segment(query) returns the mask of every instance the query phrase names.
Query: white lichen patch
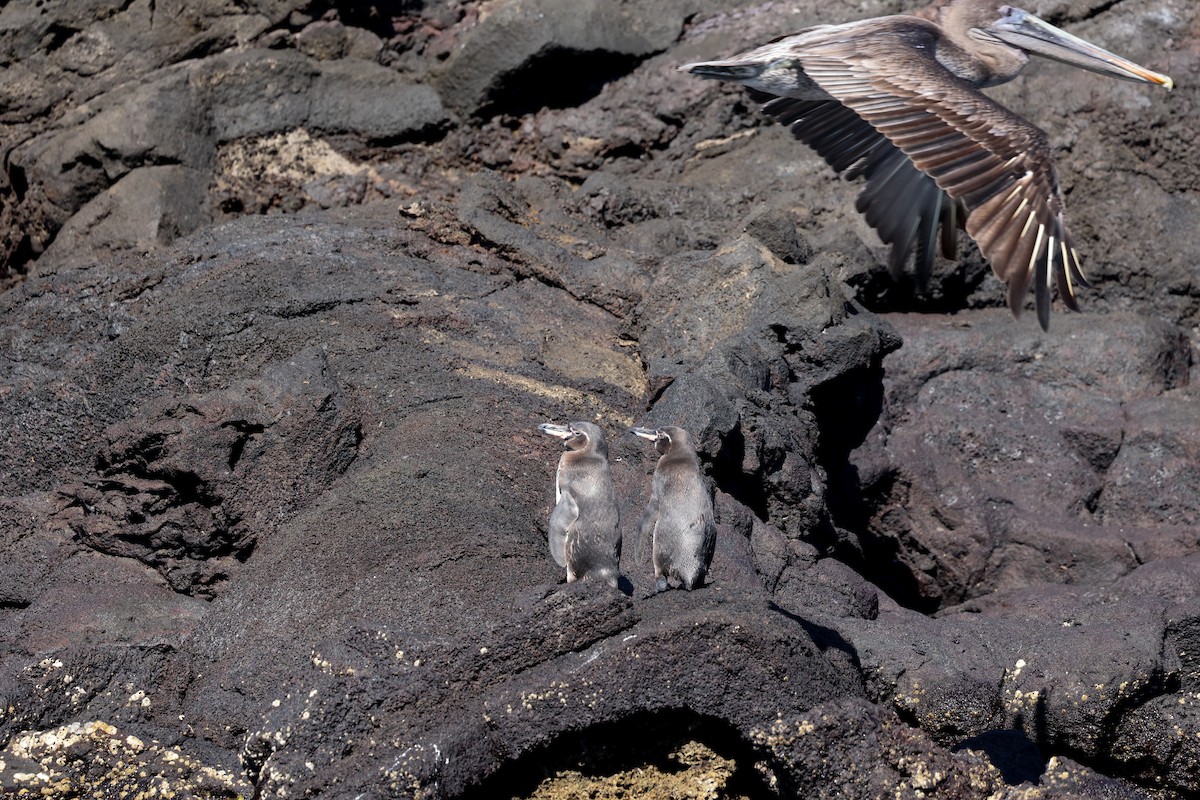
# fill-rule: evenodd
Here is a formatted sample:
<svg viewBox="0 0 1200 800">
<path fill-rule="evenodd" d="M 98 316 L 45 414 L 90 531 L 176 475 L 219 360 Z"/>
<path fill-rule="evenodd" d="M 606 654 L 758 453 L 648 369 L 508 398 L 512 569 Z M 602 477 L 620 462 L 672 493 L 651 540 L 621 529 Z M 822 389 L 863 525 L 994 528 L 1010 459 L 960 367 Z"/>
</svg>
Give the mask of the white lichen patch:
<svg viewBox="0 0 1200 800">
<path fill-rule="evenodd" d="M 912 710 L 918 707 L 922 702 L 928 691 L 917 681 L 913 681 L 907 690 L 898 687 L 893 701 L 897 708 L 907 710 Z"/>
<path fill-rule="evenodd" d="M 755 744 L 772 749 L 785 749 L 795 743 L 796 740 L 812 733 L 816 730 L 816 724 L 810 719 L 806 717 L 801 717 L 793 721 L 786 721 L 781 718 L 777 717 L 766 730 L 756 728 L 751 730 L 750 738 Z"/>
<path fill-rule="evenodd" d="M 368 197 L 390 197 L 404 190 L 405 185 L 380 174 L 373 165 L 354 161 L 339 152 L 327 141 L 302 128 L 256 138 L 242 138 L 222 144 L 217 151 L 213 190 L 219 199 L 234 199 L 253 208 L 259 203 L 269 207 L 284 197 L 296 195 L 326 207 L 361 202 Z"/>
<path fill-rule="evenodd" d="M 945 781 L 947 775 L 944 771 L 931 768 L 929 764 L 917 758 L 900 758 L 898 764 L 901 770 L 909 775 L 907 783 L 912 788 L 922 792 L 935 789 Z"/>
<path fill-rule="evenodd" d="M 1042 695 L 1041 691 L 1036 689 L 1025 691 L 1016 688 L 1005 704 L 1008 711 L 1012 713 L 1027 713 L 1036 708 L 1038 704 L 1042 699 Z"/>
<path fill-rule="evenodd" d="M 388 782 L 388 786 L 393 792 L 416 798 L 433 796 L 436 779 L 443 763 L 450 763 L 438 743 L 417 743 L 404 746 L 398 742 L 392 742 L 400 751 L 392 760 L 390 764 L 380 767 L 380 771 Z"/>
<path fill-rule="evenodd" d="M 626 426 L 633 424 L 633 418 L 589 394 L 561 384 L 552 384 L 507 371 L 473 363 L 456 369 L 456 373 L 475 380 L 500 384 L 519 391 L 542 398 L 595 409 L 597 413 L 612 420 L 621 425 Z M 490 350 L 476 354 L 481 359 L 492 354 Z"/>
<path fill-rule="evenodd" d="M 593 688 L 589 691 L 578 694 L 579 702 L 590 709 L 597 709 L 604 696 L 604 692 L 602 688 Z"/>
<path fill-rule="evenodd" d="M 356 174 L 366 169 L 366 165 L 356 164 L 338 152 L 324 140 L 314 138 L 305 130 L 297 129 L 285 133 L 268 136 L 254 142 L 239 142 L 239 148 L 224 148 L 220 154 L 223 170 L 232 177 L 253 176 L 258 179 L 285 179 L 301 184 L 318 176 Z"/>
<path fill-rule="evenodd" d="M 253 787 L 231 773 L 202 763 L 179 752 L 126 733 L 103 721 L 74 723 L 47 731 L 28 731 L 17 735 L 0 754 L 0 765 L 19 762 L 21 769 L 10 769 L 0 766 L 0 795 L 20 797 L 176 797 L 243 798 L 252 795 Z"/>
<path fill-rule="evenodd" d="M 539 692 L 522 692 L 520 703 L 528 712 L 533 710 L 535 704 L 549 702 L 556 703 L 560 705 L 567 705 L 569 697 L 569 684 L 565 682 L 551 681 L 545 691 Z"/>
<path fill-rule="evenodd" d="M 335 668 L 334 664 L 317 651 L 313 651 L 310 657 L 310 662 L 321 672 L 326 675 L 335 676 L 355 676 L 356 670 L 352 667 L 346 666 L 339 668 Z"/>
<path fill-rule="evenodd" d="M 1005 670 L 1003 681 L 1005 685 L 1004 694 L 1004 704 L 1007 711 L 1014 714 L 1024 714 L 1028 713 L 1044 700 L 1044 694 L 1045 688 L 1025 688 L 1029 682 L 1029 675 L 1022 684 L 1017 681 L 1030 664 L 1024 659 L 1019 657 L 1012 667 Z"/>
</svg>

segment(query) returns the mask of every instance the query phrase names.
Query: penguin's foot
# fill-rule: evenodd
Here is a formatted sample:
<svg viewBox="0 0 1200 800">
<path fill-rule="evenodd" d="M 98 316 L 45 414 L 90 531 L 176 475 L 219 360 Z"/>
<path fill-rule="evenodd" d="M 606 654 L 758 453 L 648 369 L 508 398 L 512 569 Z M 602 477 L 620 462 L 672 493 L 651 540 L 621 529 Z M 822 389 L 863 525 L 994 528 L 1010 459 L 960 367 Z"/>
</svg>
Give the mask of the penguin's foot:
<svg viewBox="0 0 1200 800">
<path fill-rule="evenodd" d="M 669 588 L 668 579 L 664 576 L 659 576 L 656 581 L 656 591 L 661 592 L 665 591 Z"/>
</svg>

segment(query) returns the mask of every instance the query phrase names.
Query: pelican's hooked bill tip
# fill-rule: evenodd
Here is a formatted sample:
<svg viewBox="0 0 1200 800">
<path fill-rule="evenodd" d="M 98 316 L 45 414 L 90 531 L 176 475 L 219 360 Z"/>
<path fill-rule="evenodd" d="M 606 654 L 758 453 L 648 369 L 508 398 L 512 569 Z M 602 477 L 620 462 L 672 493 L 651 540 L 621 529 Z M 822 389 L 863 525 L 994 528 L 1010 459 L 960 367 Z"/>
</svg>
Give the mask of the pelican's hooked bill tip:
<svg viewBox="0 0 1200 800">
<path fill-rule="evenodd" d="M 1168 91 L 1173 90 L 1175 85 L 1174 81 L 1170 76 L 1147 69 L 1143 67 L 1133 72 L 1144 81 L 1159 85 L 1163 87 Z"/>
</svg>

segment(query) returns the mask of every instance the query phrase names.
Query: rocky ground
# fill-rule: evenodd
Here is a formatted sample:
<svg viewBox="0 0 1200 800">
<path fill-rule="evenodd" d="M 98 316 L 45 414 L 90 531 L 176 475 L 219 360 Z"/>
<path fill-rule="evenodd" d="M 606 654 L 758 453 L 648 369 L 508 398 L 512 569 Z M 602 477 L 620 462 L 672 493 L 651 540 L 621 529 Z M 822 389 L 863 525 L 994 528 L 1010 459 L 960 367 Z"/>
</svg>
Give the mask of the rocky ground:
<svg viewBox="0 0 1200 800">
<path fill-rule="evenodd" d="M 15 0 L 0 9 L 0 255 L 0 405 L 8 434 L 0 463 L 0 793 L 6 796 L 345 797 L 710 797 L 1177 798 L 1200 790 L 1200 402 L 1191 380 L 1200 339 L 1200 92 L 1200 9 L 1185 0 L 1046 0 L 1036 9 L 1053 22 L 1177 79 L 1173 94 L 1044 63 L 993 94 L 1049 132 L 1091 288 L 1082 315 L 1056 311 L 1048 334 L 1002 309 L 1003 289 L 964 238 L 962 264 L 942 261 L 927 293 L 886 276 L 886 252 L 852 208 L 855 192 L 736 90 L 687 77 L 676 65 L 728 53 L 804 26 L 915 8 L 902 0 L 761 3 L 744 0 L 435 0 L 369 4 Z M 654 454 L 624 430 L 631 424 L 679 424 L 692 431 L 716 490 L 719 537 L 709 586 L 651 595 L 651 570 L 630 536 L 648 494 Z M 545 546 L 557 449 L 537 423 L 592 419 L 607 430 L 627 539 L 622 565 L 630 590 L 564 583 Z"/>
</svg>

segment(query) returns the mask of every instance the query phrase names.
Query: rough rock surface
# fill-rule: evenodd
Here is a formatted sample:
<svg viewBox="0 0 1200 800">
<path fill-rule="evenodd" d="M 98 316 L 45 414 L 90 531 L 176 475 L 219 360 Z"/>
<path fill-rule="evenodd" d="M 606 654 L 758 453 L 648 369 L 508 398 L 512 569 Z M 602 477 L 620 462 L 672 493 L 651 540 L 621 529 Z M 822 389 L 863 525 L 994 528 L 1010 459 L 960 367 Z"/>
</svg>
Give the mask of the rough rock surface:
<svg viewBox="0 0 1200 800">
<path fill-rule="evenodd" d="M 494 797 L 621 787 L 631 771 L 697 775 L 696 797 L 1184 798 L 1200 791 L 1200 425 L 1193 375 L 1200 318 L 1200 161 L 1195 151 L 1200 10 L 1178 0 L 1046 1 L 1043 16 L 1181 81 L 1172 95 L 1043 63 L 995 95 L 1049 131 L 1091 288 L 1083 315 L 1055 314 L 1049 335 L 1000 309 L 1003 291 L 965 239 L 962 265 L 941 262 L 927 295 L 887 278 L 882 247 L 853 210 L 854 192 L 737 91 L 678 73 L 678 63 L 730 53 L 806 25 L 911 9 L 914 2 L 437 2 L 397 4 L 14 2 L 0 8 L 0 233 L 5 273 L 0 305 L 0 405 L 7 427 L 0 477 L 0 792 L 13 796 L 172 793 L 178 797 Z M 625 533 L 624 592 L 565 582 L 544 541 L 558 453 L 537 422 L 590 418 L 607 429 Z M 633 424 L 681 424 L 692 432 L 715 490 L 719 537 L 708 586 L 654 595 L 646 548 L 633 539 L 655 458 L 623 432 Z"/>
</svg>

